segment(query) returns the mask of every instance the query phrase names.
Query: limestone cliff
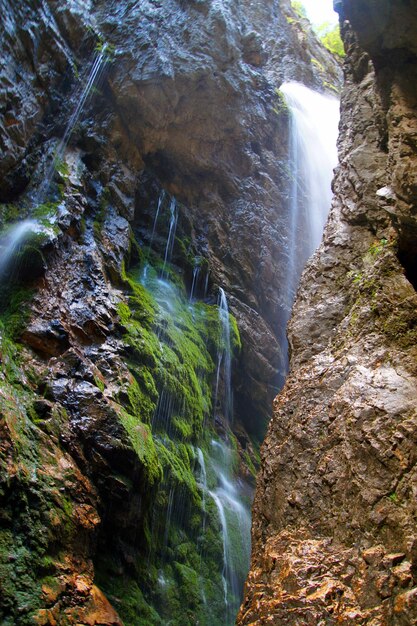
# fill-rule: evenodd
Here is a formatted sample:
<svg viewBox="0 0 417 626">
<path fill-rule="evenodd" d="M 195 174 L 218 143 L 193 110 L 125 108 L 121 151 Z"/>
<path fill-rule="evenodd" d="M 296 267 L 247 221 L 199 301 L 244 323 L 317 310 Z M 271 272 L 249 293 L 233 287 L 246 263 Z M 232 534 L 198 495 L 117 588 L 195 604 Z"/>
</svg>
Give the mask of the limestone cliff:
<svg viewBox="0 0 417 626">
<path fill-rule="evenodd" d="M 319 88 L 339 81 L 339 66 L 312 37 L 306 24 L 293 13 L 289 2 L 209 1 L 68 1 L 18 2 L 2 0 L 0 145 L 4 156 L 0 165 L 2 249 L 10 224 L 22 219 L 33 236 L 5 268 L 1 264 L 0 491 L 0 618 L 5 625 L 106 624 L 158 624 L 223 624 L 222 555 L 219 520 L 213 504 L 206 506 L 198 474 L 196 446 L 210 446 L 210 437 L 225 431 L 225 417 L 211 396 L 219 334 L 216 300 L 219 287 L 226 289 L 242 342 L 233 324 L 232 343 L 236 353 L 234 445 L 242 479 L 253 473 L 256 454 L 253 440 L 261 436 L 269 413 L 269 401 L 281 379 L 284 362 L 279 328 L 289 308 L 280 288 L 285 267 L 285 226 L 288 209 L 287 116 L 275 91 L 284 78 L 301 79 Z M 149 260 L 149 282 L 158 268 L 175 298 L 175 315 L 166 315 L 142 277 Z M 172 425 L 156 436 L 152 429 L 164 405 L 164 388 L 170 392 Z M 202 270 L 193 292 L 201 301 L 191 315 L 188 301 L 195 268 Z M 199 588 L 202 560 L 208 592 L 204 598 Z M 176 238 L 167 246 L 176 214 Z M 157 571 L 168 562 L 169 580 Z M 155 230 L 159 201 L 162 215 Z"/>
<path fill-rule="evenodd" d="M 258 480 L 254 507 L 252 564 L 238 624 L 339 624 L 406 625 L 417 623 L 416 444 L 417 340 L 416 249 L 416 135 L 416 4 L 404 1 L 343 0 L 335 3 L 340 14 L 347 55 L 339 147 L 340 163 L 334 181 L 335 198 L 322 244 L 304 271 L 288 331 L 291 350 L 290 373 L 284 388 L 275 401 L 273 418 L 262 451 L 262 467 Z"/>
</svg>

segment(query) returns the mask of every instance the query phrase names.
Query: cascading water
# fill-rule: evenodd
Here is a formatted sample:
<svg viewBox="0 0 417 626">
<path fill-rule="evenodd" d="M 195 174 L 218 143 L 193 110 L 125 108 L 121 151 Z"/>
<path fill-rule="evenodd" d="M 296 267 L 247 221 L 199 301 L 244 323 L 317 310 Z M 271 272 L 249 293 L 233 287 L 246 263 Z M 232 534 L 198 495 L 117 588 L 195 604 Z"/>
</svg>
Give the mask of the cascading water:
<svg viewBox="0 0 417 626">
<path fill-rule="evenodd" d="M 0 238 L 0 280 L 4 279 L 6 273 L 9 269 L 15 255 L 30 235 L 37 231 L 38 226 L 36 221 L 28 219 L 13 225 L 5 235 Z"/>
<path fill-rule="evenodd" d="M 332 199 L 331 184 L 334 168 L 337 164 L 337 152 L 336 145 L 338 133 L 339 111 L 339 100 L 334 97 L 316 92 L 299 83 L 290 82 L 282 84 L 280 90 L 284 95 L 290 112 L 290 168 L 291 172 L 290 209 L 287 239 L 288 243 L 287 306 L 291 307 L 300 274 L 307 259 L 319 244 Z"/>
<path fill-rule="evenodd" d="M 233 624 L 241 602 L 244 583 L 249 566 L 250 554 L 250 541 L 251 519 L 249 510 L 243 502 L 243 493 L 234 476 L 232 451 L 228 442 L 213 440 L 211 444 L 210 464 L 217 481 L 217 487 L 209 492 L 217 507 L 222 534 L 223 550 L 223 581 L 224 601 L 226 614 L 225 625 Z"/>
<path fill-rule="evenodd" d="M 201 259 L 196 257 L 190 294 L 187 298 L 185 292 L 172 281 L 170 264 L 173 252 L 178 218 L 178 207 L 174 197 L 166 199 L 161 193 L 155 207 L 155 214 L 147 259 L 135 276 L 135 280 L 145 289 L 155 308 L 153 333 L 157 340 L 159 380 L 156 406 L 150 420 L 151 434 L 164 465 L 164 473 L 155 498 L 150 529 L 152 536 L 148 558 L 149 567 L 157 563 L 158 570 L 156 594 L 161 605 L 162 623 L 167 626 L 172 622 L 172 595 L 178 587 L 178 576 L 190 576 L 190 570 L 181 568 L 184 557 L 190 549 L 189 538 L 181 548 L 186 532 L 192 533 L 196 558 L 192 561 L 198 587 L 198 600 L 189 598 L 201 626 L 232 626 L 241 601 L 244 581 L 249 567 L 250 533 L 249 492 L 237 478 L 238 459 L 230 429 L 233 418 L 232 385 L 232 352 L 237 340 L 235 328 L 231 326 L 231 318 L 225 291 L 220 287 L 217 306 L 199 301 L 195 294 L 201 282 Z M 151 261 L 157 253 L 151 250 L 163 212 L 166 238 L 162 251 L 163 264 L 162 273 L 153 267 Z M 200 412 L 195 433 L 191 439 L 191 425 Z M 207 271 L 203 288 L 206 294 L 209 275 Z M 193 362 L 192 373 L 189 369 L 190 358 Z M 215 420 L 211 420 L 214 405 Z M 194 447 L 196 440 L 201 447 Z"/>
<path fill-rule="evenodd" d="M 220 286 L 219 291 L 219 318 L 221 331 L 220 346 L 218 351 L 216 377 L 216 382 L 214 400 L 214 410 L 216 411 L 220 408 L 228 424 L 231 423 L 233 415 L 233 404 L 231 371 L 231 362 L 232 356 L 230 338 L 230 325 L 228 304 L 226 295 L 224 290 Z M 220 388 L 221 384 L 224 392 L 220 395 Z"/>
</svg>

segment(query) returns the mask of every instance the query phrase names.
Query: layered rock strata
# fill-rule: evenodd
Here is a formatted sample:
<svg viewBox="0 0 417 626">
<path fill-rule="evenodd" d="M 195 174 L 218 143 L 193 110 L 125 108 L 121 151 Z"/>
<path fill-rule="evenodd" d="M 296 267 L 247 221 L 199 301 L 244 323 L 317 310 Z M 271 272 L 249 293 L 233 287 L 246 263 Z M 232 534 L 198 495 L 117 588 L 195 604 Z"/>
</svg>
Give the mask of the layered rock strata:
<svg viewBox="0 0 417 626">
<path fill-rule="evenodd" d="M 285 226 L 288 207 L 287 116 L 275 91 L 283 78 L 299 78 L 321 88 L 329 79 L 338 85 L 338 67 L 286 3 L 218 2 L 68 2 L 16 3 L 3 0 L 0 81 L 2 95 L 0 188 L 2 228 L 22 217 L 34 219 L 41 230 L 15 260 L 7 279 L 2 273 L 0 406 L 1 412 L 0 616 L 4 625 L 109 624 L 137 624 L 161 623 L 152 604 L 157 584 L 164 585 L 151 558 L 168 538 L 151 533 L 152 516 L 160 515 L 158 531 L 169 516 L 170 486 L 163 485 L 162 470 L 170 464 L 170 478 L 180 484 L 191 511 L 175 539 L 182 547 L 174 567 L 177 586 L 166 604 L 177 607 L 176 624 L 194 624 L 202 605 L 198 576 L 201 558 L 196 545 L 204 508 L 195 473 L 195 450 L 204 425 L 202 403 L 184 393 L 187 421 L 176 415 L 177 436 L 165 447 L 151 435 L 151 424 L 159 399 L 157 384 L 168 372 L 172 386 L 184 387 L 179 370 L 198 396 L 200 369 L 213 373 L 213 355 L 205 352 L 214 335 L 196 338 L 192 324 L 185 325 L 189 342 L 164 362 L 160 354 L 161 335 L 173 330 L 163 319 L 155 332 L 156 305 L 142 285 L 125 271 L 153 254 L 152 261 L 162 266 L 169 229 L 168 206 L 155 234 L 152 227 L 161 192 L 177 199 L 179 215 L 169 279 L 190 289 L 195 260 L 200 258 L 209 274 L 206 311 L 211 312 L 220 285 L 226 290 L 241 333 L 243 347 L 236 378 L 235 445 L 240 454 L 242 475 L 255 460 L 250 439 L 261 436 L 268 413 L 268 404 L 285 366 L 279 339 L 280 321 L 286 317 L 288 305 L 279 289 L 285 268 Z M 207 540 L 219 585 L 217 602 L 223 612 L 221 542 L 215 535 Z M 196 345 L 206 361 L 196 365 Z M 210 526 L 220 525 L 212 506 Z M 217 430 L 224 428 L 224 416 L 218 414 Z M 86 100 L 77 117 L 76 106 Z M 211 401 L 204 397 L 206 414 Z M 203 297 L 202 283 L 195 294 Z"/>
<path fill-rule="evenodd" d="M 407 2 L 343 1 L 338 3 L 347 55 L 339 147 L 340 163 L 334 181 L 335 197 L 322 244 L 305 269 L 288 329 L 291 350 L 290 373 L 284 388 L 274 403 L 274 413 L 262 451 L 262 463 L 254 505 L 252 564 L 237 624 L 294 624 L 411 625 L 417 621 L 416 447 L 417 335 L 416 255 L 416 113 L 417 107 L 415 30 L 417 15 L 415 6 Z"/>
</svg>

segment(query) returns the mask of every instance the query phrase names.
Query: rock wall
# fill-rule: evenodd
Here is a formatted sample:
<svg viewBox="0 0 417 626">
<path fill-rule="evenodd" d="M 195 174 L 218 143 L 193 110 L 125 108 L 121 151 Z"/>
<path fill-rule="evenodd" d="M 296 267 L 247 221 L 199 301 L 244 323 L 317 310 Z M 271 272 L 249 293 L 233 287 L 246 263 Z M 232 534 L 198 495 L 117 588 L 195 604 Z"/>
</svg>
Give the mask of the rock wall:
<svg viewBox="0 0 417 626">
<path fill-rule="evenodd" d="M 290 373 L 282 393 L 275 400 L 274 413 L 263 448 L 254 507 L 252 564 L 237 624 L 335 624 L 410 625 L 417 621 L 416 450 L 416 265 L 416 52 L 414 35 L 417 15 L 415 6 L 408 2 L 343 1 L 338 3 L 347 55 L 339 145 L 340 163 L 334 179 L 335 197 L 322 244 L 305 269 L 288 329 L 291 350 Z"/>
<path fill-rule="evenodd" d="M 261 437 L 269 412 L 269 401 L 281 379 L 285 364 L 280 334 L 288 306 L 280 291 L 285 265 L 285 226 L 288 207 L 287 118 L 275 90 L 284 78 L 297 78 L 317 87 L 340 81 L 338 65 L 312 37 L 306 23 L 295 15 L 288 3 L 228 1 L 68 2 L 17 3 L 1 0 L 4 31 L 1 43 L 0 89 L 2 93 L 0 189 L 2 227 L 30 215 L 41 231 L 18 254 L 1 285 L 1 422 L 0 615 L 3 624 L 121 624 L 120 612 L 126 624 L 159 624 L 160 617 L 151 605 L 159 577 L 151 558 L 166 538 L 152 535 L 152 515 L 168 516 L 170 488 L 163 484 L 163 470 L 168 467 L 190 509 L 176 540 L 183 550 L 174 570 L 178 587 L 168 600 L 176 609 L 177 626 L 195 623 L 203 601 L 198 594 L 198 536 L 202 515 L 202 499 L 195 475 L 195 452 L 211 404 L 195 380 L 195 371 L 213 372 L 214 329 L 196 337 L 190 319 L 186 324 L 187 342 L 164 362 L 160 353 L 161 333 L 171 341 L 169 322 L 158 320 L 154 301 L 126 270 L 144 261 L 152 245 L 153 262 L 161 265 L 170 224 L 166 206 L 162 225 L 153 238 L 153 223 L 161 190 L 177 198 L 180 214 L 169 277 L 189 293 L 195 261 L 200 258 L 209 277 L 205 311 L 209 317 L 220 285 L 225 289 L 239 328 L 243 346 L 236 373 L 235 445 L 241 457 L 241 474 L 248 474 L 256 459 L 252 440 Z M 157 385 L 165 375 L 184 392 L 184 419 L 176 422 L 181 435 L 164 448 L 151 436 L 151 422 L 159 401 Z M 101 55 L 105 61 L 65 146 L 58 144 L 83 93 L 93 62 Z M 214 535 L 205 540 L 211 553 L 212 578 L 221 581 L 222 542 Z M 215 511 L 207 514 L 207 527 L 219 527 Z M 200 392 L 206 411 L 194 402 Z M 219 414 L 216 429 L 225 427 Z M 216 602 L 222 607 L 221 587 Z"/>
</svg>

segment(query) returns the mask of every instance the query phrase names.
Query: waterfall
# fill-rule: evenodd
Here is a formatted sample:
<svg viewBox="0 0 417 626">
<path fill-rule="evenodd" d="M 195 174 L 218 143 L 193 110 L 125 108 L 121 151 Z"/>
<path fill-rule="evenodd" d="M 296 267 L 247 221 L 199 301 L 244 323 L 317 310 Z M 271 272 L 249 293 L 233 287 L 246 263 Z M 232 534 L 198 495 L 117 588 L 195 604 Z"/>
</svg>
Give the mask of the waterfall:
<svg viewBox="0 0 417 626">
<path fill-rule="evenodd" d="M 152 543 L 158 545 L 157 552 L 148 555 L 150 564 L 153 558 L 158 565 L 158 589 L 164 626 L 170 625 L 170 595 L 179 583 L 174 574 L 184 558 L 179 538 L 183 541 L 191 520 L 186 518 L 197 504 L 189 500 L 192 487 L 186 464 L 191 461 L 191 470 L 197 496 L 198 517 L 194 514 L 192 523 L 199 519 L 199 527 L 195 527 L 195 568 L 200 604 L 197 614 L 205 616 L 201 623 L 232 626 L 242 598 L 243 587 L 249 566 L 250 538 L 249 490 L 237 477 L 239 460 L 234 437 L 230 430 L 233 414 L 232 389 L 232 353 L 233 333 L 225 289 L 219 288 L 217 311 L 214 305 L 203 304 L 196 299 L 196 293 L 203 285 L 200 257 L 195 259 L 191 289 L 189 297 L 172 281 L 169 266 L 173 250 L 178 214 L 175 198 L 170 198 L 169 203 L 160 196 L 157 203 L 151 240 L 155 237 L 163 209 L 169 209 L 163 268 L 161 274 L 148 262 L 138 271 L 137 280 L 143 285 L 156 306 L 156 312 L 153 332 L 158 341 L 161 363 L 157 404 L 150 421 L 152 436 L 164 462 L 164 477 L 155 500 L 151 526 Z M 190 434 L 181 426 L 185 418 L 193 420 L 197 407 L 196 400 L 207 408 L 202 417 L 203 432 L 192 446 L 189 462 L 183 455 L 191 445 Z M 208 420 L 214 400 L 221 418 L 222 440 L 216 432 L 219 422 L 209 425 Z M 195 333 L 196 329 L 201 338 L 210 336 L 212 345 L 217 345 L 217 353 L 206 354 L 210 359 L 204 362 L 207 340 L 201 341 Z M 195 358 L 196 352 L 201 354 L 194 363 L 191 376 L 184 377 L 184 363 Z M 213 324 L 207 336 L 207 307 L 213 308 Z M 218 538 L 212 547 L 213 533 Z M 185 393 L 183 383 L 190 385 Z M 208 271 L 204 289 L 208 287 Z M 187 396 L 191 390 L 195 399 Z"/>
<path fill-rule="evenodd" d="M 0 279 L 4 279 L 6 273 L 9 268 L 16 253 L 30 236 L 37 231 L 38 226 L 36 221 L 28 219 L 14 224 L 5 235 L 2 236 L 0 240 Z"/>
<path fill-rule="evenodd" d="M 231 362 L 232 356 L 230 338 L 230 322 L 227 298 L 224 290 L 220 286 L 219 291 L 219 317 L 221 333 L 219 349 L 218 350 L 215 391 L 214 398 L 214 409 L 216 412 L 218 403 L 228 424 L 232 422 L 233 412 L 232 383 L 231 376 Z M 220 386 L 223 385 L 223 393 L 220 395 Z"/>
<path fill-rule="evenodd" d="M 211 445 L 211 466 L 217 481 L 217 487 L 209 492 L 217 508 L 222 533 L 223 551 L 223 582 L 224 600 L 226 612 L 225 625 L 233 624 L 240 604 L 244 581 L 249 567 L 250 553 L 250 535 L 251 521 L 249 509 L 242 502 L 242 492 L 233 474 L 232 451 L 227 442 L 212 440 Z"/>
<path fill-rule="evenodd" d="M 170 203 L 170 220 L 169 229 L 165 252 L 162 273 L 162 277 L 164 277 L 167 264 L 170 263 L 172 255 L 175 239 L 176 229 L 178 217 L 178 213 L 175 199 L 173 196 Z"/>
<path fill-rule="evenodd" d="M 104 67 L 106 56 L 107 44 L 104 44 L 101 50 L 96 54 L 89 71 L 84 85 L 80 94 L 76 101 L 76 105 L 67 123 L 63 136 L 56 147 L 52 161 L 46 173 L 44 180 L 39 189 L 35 197 L 35 205 L 43 204 L 55 174 L 56 169 L 62 159 L 72 133 L 80 117 L 81 113 L 94 86 L 98 81 L 101 76 Z"/>
<path fill-rule="evenodd" d="M 334 97 L 316 92 L 297 82 L 283 83 L 280 90 L 284 94 L 290 113 L 290 166 L 291 172 L 290 191 L 290 210 L 287 239 L 288 249 L 287 294 L 290 309 L 300 274 L 306 261 L 319 244 L 332 199 L 331 184 L 334 168 L 337 164 L 337 152 L 336 145 L 338 133 L 339 111 L 339 100 Z"/>
</svg>

